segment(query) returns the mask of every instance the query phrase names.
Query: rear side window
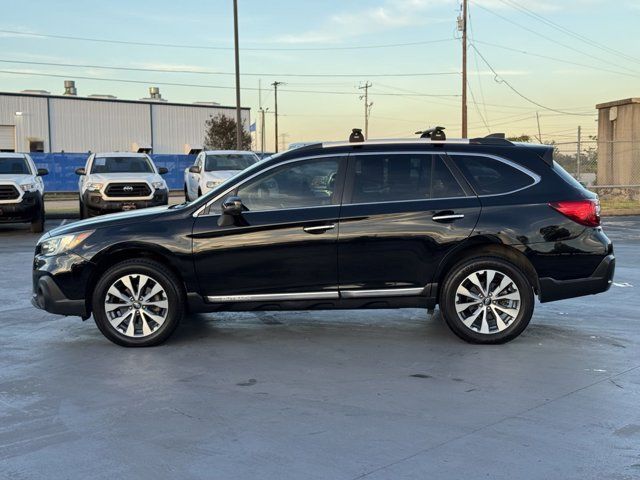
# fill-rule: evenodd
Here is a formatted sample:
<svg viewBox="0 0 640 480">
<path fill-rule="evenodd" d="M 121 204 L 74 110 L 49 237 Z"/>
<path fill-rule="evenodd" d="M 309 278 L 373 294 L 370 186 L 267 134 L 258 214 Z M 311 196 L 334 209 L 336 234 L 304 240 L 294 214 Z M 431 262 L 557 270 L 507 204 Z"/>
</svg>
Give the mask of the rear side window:
<svg viewBox="0 0 640 480">
<path fill-rule="evenodd" d="M 535 179 L 524 172 L 508 164 L 489 157 L 469 155 L 452 155 L 453 160 L 463 173 L 478 195 L 489 195 L 502 194 L 522 189 L 535 183 Z"/>
<path fill-rule="evenodd" d="M 465 196 L 464 192 L 439 155 L 423 154 L 380 154 L 355 156 L 355 169 L 353 181 L 352 203 L 374 203 L 388 201 L 419 200 Z"/>
</svg>

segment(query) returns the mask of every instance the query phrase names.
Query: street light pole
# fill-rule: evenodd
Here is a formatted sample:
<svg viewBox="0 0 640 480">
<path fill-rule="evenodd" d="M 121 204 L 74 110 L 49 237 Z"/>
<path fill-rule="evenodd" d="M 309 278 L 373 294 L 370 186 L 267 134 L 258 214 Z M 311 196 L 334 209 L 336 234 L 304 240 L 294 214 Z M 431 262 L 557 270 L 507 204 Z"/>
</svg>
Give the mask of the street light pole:
<svg viewBox="0 0 640 480">
<path fill-rule="evenodd" d="M 467 138 L 468 136 L 467 103 L 467 16 L 468 0 L 463 0 L 462 25 L 462 129 L 462 138 Z"/>
<path fill-rule="evenodd" d="M 236 146 L 238 150 L 242 150 L 242 132 L 243 130 L 241 116 L 240 78 L 239 55 L 238 19 L 238 11 L 237 0 L 233 0 L 234 26 L 234 35 L 235 57 L 235 76 L 236 98 Z"/>
</svg>

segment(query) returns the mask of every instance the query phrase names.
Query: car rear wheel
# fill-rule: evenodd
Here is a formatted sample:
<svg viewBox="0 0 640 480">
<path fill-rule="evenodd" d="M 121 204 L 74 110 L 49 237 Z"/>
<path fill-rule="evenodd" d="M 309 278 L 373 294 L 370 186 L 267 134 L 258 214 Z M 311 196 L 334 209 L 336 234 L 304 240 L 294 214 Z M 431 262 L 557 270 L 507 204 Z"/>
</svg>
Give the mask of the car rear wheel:
<svg viewBox="0 0 640 480">
<path fill-rule="evenodd" d="M 106 271 L 97 283 L 92 297 L 93 315 L 98 328 L 111 341 L 119 345 L 129 347 L 140 347 L 157 345 L 165 341 L 174 331 L 183 315 L 184 309 L 184 298 L 180 285 L 180 280 L 168 269 L 158 262 L 144 259 L 122 261 Z"/>
<path fill-rule="evenodd" d="M 483 257 L 469 259 L 453 267 L 445 279 L 440 297 L 440 308 L 447 324 L 455 334 L 467 342 L 482 344 L 500 344 L 512 340 L 521 334 L 530 322 L 533 312 L 534 299 L 532 286 L 526 277 L 518 267 L 509 261 L 495 257 Z"/>
</svg>

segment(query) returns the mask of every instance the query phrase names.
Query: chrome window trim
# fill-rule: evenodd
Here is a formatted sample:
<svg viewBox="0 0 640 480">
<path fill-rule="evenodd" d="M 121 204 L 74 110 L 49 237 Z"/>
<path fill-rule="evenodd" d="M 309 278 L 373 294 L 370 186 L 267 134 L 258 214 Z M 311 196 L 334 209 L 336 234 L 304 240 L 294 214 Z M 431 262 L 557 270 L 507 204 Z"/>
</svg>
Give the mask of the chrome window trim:
<svg viewBox="0 0 640 480">
<path fill-rule="evenodd" d="M 494 197 L 512 194 L 532 187 L 541 181 L 541 177 L 537 174 L 518 164 L 510 160 L 496 155 L 490 154 L 470 152 L 445 152 L 444 153 L 449 156 L 472 156 L 489 158 L 508 165 L 518 170 L 532 178 L 533 183 L 523 187 L 509 191 L 495 194 L 490 194 L 476 195 L 480 198 Z"/>
<path fill-rule="evenodd" d="M 265 169 L 259 171 L 248 177 L 240 182 L 233 185 L 211 200 L 207 202 L 195 211 L 192 215 L 194 217 L 198 217 L 207 208 L 214 203 L 234 190 L 240 187 L 257 176 L 276 168 L 282 166 L 292 163 L 322 158 L 335 158 L 337 154 L 333 153 L 334 154 L 325 154 L 309 156 L 292 159 L 272 165 Z M 299 207 L 283 209 L 278 209 L 277 211 L 302 209 L 311 208 L 324 208 L 334 206 L 340 206 L 331 204 L 329 205 L 320 205 L 305 207 Z M 259 210 L 263 212 L 268 211 L 275 211 L 273 210 Z M 345 153 L 344 155 L 345 159 L 349 155 Z M 213 216 L 211 214 L 201 216 Z"/>
</svg>

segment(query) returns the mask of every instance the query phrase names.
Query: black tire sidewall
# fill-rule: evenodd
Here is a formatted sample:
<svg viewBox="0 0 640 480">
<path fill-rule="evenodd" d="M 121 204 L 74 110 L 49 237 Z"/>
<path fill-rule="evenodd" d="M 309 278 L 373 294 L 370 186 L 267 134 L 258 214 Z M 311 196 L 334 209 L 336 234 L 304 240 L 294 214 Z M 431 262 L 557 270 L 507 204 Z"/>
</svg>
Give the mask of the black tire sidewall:
<svg viewBox="0 0 640 480">
<path fill-rule="evenodd" d="M 158 345 L 166 340 L 173 332 L 177 326 L 183 314 L 183 297 L 175 276 L 158 262 L 140 259 L 142 260 L 128 260 L 115 265 L 104 273 L 97 283 L 92 296 L 93 316 L 97 326 L 104 336 L 116 344 L 127 347 L 141 347 Z M 165 290 L 169 304 L 169 310 L 166 320 L 160 328 L 148 337 L 140 338 L 131 338 L 119 332 L 111 326 L 104 309 L 104 302 L 107 291 L 117 279 L 128 274 L 143 274 L 160 283 Z"/>
<path fill-rule="evenodd" d="M 41 206 L 39 210 L 37 215 L 32 219 L 30 228 L 32 233 L 42 233 L 44 230 L 45 215 L 43 206 Z"/>
<path fill-rule="evenodd" d="M 496 344 L 505 343 L 515 338 L 521 334 L 530 322 L 533 313 L 534 301 L 533 288 L 529 281 L 519 268 L 507 260 L 495 257 L 482 257 L 467 260 L 453 267 L 444 282 L 440 297 L 440 308 L 446 322 L 452 331 L 460 338 L 470 343 L 485 344 Z M 508 275 L 515 283 L 520 293 L 521 299 L 520 312 L 514 321 L 503 331 L 493 334 L 483 334 L 474 331 L 465 326 L 458 316 L 455 307 L 456 290 L 461 281 L 476 270 L 492 269 Z"/>
</svg>

